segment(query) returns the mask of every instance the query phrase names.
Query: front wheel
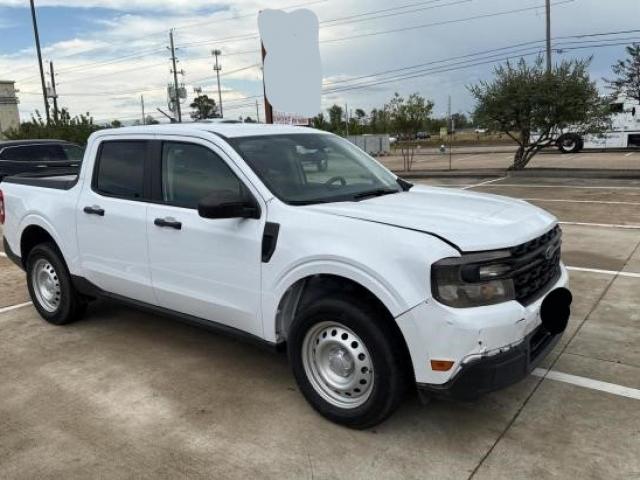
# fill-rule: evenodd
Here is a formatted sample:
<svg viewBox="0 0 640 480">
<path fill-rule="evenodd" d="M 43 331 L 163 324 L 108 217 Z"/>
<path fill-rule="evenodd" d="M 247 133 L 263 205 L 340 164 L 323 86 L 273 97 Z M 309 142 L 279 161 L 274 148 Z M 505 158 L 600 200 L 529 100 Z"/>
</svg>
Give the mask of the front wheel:
<svg viewBox="0 0 640 480">
<path fill-rule="evenodd" d="M 27 260 L 27 286 L 34 305 L 43 319 L 50 323 L 57 325 L 67 324 L 80 318 L 86 309 L 86 301 L 75 289 L 71 281 L 71 277 L 59 251 L 53 244 L 39 244 L 30 251 Z"/>
<path fill-rule="evenodd" d="M 323 298 L 307 308 L 297 316 L 292 326 L 288 340 L 290 360 L 295 378 L 305 398 L 320 414 L 337 423 L 354 428 L 366 428 L 374 426 L 387 418 L 397 408 L 405 393 L 407 384 L 407 374 L 396 335 L 386 323 L 381 313 L 363 303 L 344 298 Z"/>
</svg>

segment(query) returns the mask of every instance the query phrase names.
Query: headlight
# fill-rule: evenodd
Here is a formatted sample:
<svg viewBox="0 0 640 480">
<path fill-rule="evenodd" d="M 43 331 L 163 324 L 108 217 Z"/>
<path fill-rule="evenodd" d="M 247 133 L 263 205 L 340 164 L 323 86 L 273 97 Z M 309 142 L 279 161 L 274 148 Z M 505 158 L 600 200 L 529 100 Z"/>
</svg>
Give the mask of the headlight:
<svg viewBox="0 0 640 480">
<path fill-rule="evenodd" d="M 510 254 L 506 252 L 499 251 L 483 254 L 472 254 L 461 257 L 444 259 L 434 264 L 432 268 L 432 294 L 440 302 L 451 307 L 466 308 L 497 304 L 515 299 L 515 290 L 513 281 L 509 276 L 513 268 L 508 261 Z"/>
</svg>

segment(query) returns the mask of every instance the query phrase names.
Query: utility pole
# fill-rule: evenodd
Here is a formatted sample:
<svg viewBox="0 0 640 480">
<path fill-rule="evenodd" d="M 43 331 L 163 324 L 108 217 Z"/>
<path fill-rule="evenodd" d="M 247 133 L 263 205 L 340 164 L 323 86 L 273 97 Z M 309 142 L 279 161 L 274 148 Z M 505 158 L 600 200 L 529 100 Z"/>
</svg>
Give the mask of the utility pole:
<svg viewBox="0 0 640 480">
<path fill-rule="evenodd" d="M 257 123 L 260 123 L 260 119 L 259 106 L 258 100 L 256 100 L 256 109 Z"/>
<path fill-rule="evenodd" d="M 172 71 L 174 80 L 174 102 L 176 110 L 178 123 L 182 123 L 182 115 L 181 110 L 179 90 L 178 79 L 178 73 L 176 65 L 177 61 L 176 61 L 174 41 L 173 33 L 173 29 L 171 29 L 169 34 L 170 36 L 170 42 L 171 58 L 173 67 Z"/>
<path fill-rule="evenodd" d="M 57 123 L 59 117 L 57 88 L 56 86 L 55 77 L 54 66 L 52 61 L 50 61 L 50 77 L 51 81 L 52 95 L 50 95 L 53 99 L 54 115 L 54 119 Z"/>
<path fill-rule="evenodd" d="M 447 130 L 449 142 L 449 170 L 452 170 L 452 138 L 453 134 L 452 115 L 452 102 L 450 94 L 448 97 L 448 112 L 447 116 L 448 120 Z"/>
<path fill-rule="evenodd" d="M 349 134 L 349 117 L 348 104 L 345 103 L 345 111 L 346 129 L 346 135 L 348 138 Z"/>
<path fill-rule="evenodd" d="M 142 125 L 146 125 L 145 107 L 143 94 L 142 96 L 141 94 L 141 100 L 142 118 Z"/>
<path fill-rule="evenodd" d="M 219 55 L 221 55 L 222 51 L 216 49 L 211 52 L 215 57 L 215 64 L 213 68 L 216 72 L 218 89 L 219 105 L 220 117 L 223 118 L 223 109 L 221 91 L 220 76 L 220 72 L 222 68 L 218 60 Z"/>
<path fill-rule="evenodd" d="M 41 52 L 40 42 L 35 9 L 34 0 L 30 0 L 31 13 L 36 45 L 37 54 L 39 65 L 40 74 L 43 97 L 46 115 L 47 123 L 48 125 L 50 122 L 50 117 L 49 106 L 46 87 L 45 80 L 44 71 Z"/>
<path fill-rule="evenodd" d="M 547 72 L 550 73 L 552 69 L 552 59 L 551 54 L 552 56 L 551 37 L 551 0 L 546 0 L 546 47 L 547 53 L 546 57 L 547 63 Z"/>
</svg>

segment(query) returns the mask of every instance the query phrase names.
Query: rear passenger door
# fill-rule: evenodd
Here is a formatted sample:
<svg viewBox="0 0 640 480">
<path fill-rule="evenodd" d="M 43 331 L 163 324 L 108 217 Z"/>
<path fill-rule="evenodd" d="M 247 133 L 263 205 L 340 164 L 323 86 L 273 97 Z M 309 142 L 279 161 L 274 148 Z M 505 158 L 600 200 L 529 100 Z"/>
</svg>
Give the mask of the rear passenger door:
<svg viewBox="0 0 640 480">
<path fill-rule="evenodd" d="M 148 168 L 150 140 L 126 140 L 108 139 L 99 144 L 91 178 L 85 178 L 77 209 L 77 231 L 81 265 L 84 277 L 104 291 L 151 304 L 155 303 L 151 284 L 148 261 L 146 213 L 151 190 L 145 172 Z"/>
<path fill-rule="evenodd" d="M 266 214 L 262 200 L 246 181 L 236 166 L 226 160 L 223 152 L 209 142 L 193 140 L 177 141 L 157 142 L 154 158 L 156 165 L 152 170 L 157 174 L 153 181 L 154 202 L 148 206 L 147 221 L 151 275 L 158 304 L 165 308 L 230 326 L 259 336 L 263 333 L 260 318 L 261 282 L 261 244 Z M 222 189 L 237 192 L 246 188 L 262 206 L 262 219 L 206 219 L 199 216 L 197 209 L 199 201 L 213 191 Z"/>
</svg>

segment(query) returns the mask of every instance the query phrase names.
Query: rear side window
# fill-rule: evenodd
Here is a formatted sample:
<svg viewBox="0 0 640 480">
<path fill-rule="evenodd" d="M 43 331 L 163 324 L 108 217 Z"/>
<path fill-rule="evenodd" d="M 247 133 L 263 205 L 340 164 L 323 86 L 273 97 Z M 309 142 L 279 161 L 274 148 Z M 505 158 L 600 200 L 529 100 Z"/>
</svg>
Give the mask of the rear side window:
<svg viewBox="0 0 640 480">
<path fill-rule="evenodd" d="M 1 157 L 6 160 L 19 161 L 47 162 L 56 161 L 62 161 L 67 159 L 66 155 L 61 145 L 29 145 L 13 147 L 9 147 L 4 150 Z"/>
<path fill-rule="evenodd" d="M 105 195 L 136 199 L 142 198 L 144 190 L 144 169 L 147 141 L 114 141 L 112 142 L 104 142 L 101 147 L 97 161 L 97 168 L 94 186 L 95 190 Z"/>
</svg>

